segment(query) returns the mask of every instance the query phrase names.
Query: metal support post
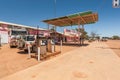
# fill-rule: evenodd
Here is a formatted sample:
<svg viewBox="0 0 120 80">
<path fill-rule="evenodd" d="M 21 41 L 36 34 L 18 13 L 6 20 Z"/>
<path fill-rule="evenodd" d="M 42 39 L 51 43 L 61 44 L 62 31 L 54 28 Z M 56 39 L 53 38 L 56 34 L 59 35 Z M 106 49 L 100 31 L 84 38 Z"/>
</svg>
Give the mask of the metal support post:
<svg viewBox="0 0 120 80">
<path fill-rule="evenodd" d="M 82 37 L 82 46 L 84 43 L 84 37 Z M 84 33 L 84 26 L 84 25 L 82 25 L 82 29 Z M 82 33 L 83 36 L 85 34 L 83 33 Z"/>
</svg>

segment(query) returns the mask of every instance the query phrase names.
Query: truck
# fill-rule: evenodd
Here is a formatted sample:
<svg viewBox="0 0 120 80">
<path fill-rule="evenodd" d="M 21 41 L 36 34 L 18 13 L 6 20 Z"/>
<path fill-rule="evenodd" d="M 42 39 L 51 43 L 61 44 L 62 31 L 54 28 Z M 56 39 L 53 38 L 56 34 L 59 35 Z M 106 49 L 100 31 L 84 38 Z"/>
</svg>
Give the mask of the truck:
<svg viewBox="0 0 120 80">
<path fill-rule="evenodd" d="M 17 38 L 15 36 L 11 38 L 10 43 L 10 48 L 17 47 L 18 46 L 17 42 Z"/>
<path fill-rule="evenodd" d="M 35 36 L 33 35 L 26 35 L 24 38 L 24 44 L 25 42 L 24 47 L 24 51 L 28 51 L 28 46 L 32 47 L 31 48 L 31 51 L 33 51 L 33 46 L 35 43 Z"/>
<path fill-rule="evenodd" d="M 33 46 L 35 43 L 35 36 L 33 35 L 23 35 L 25 36 L 21 36 L 21 37 L 18 41 L 18 48 L 23 49 L 26 53 L 28 51 L 28 47 L 29 45 L 32 52 L 33 50 Z"/>
<path fill-rule="evenodd" d="M 26 29 L 11 29 L 10 32 L 10 37 L 11 35 L 10 40 L 10 48 L 17 47 L 18 47 L 18 40 L 19 40 L 21 35 L 26 35 L 27 33 Z"/>
</svg>

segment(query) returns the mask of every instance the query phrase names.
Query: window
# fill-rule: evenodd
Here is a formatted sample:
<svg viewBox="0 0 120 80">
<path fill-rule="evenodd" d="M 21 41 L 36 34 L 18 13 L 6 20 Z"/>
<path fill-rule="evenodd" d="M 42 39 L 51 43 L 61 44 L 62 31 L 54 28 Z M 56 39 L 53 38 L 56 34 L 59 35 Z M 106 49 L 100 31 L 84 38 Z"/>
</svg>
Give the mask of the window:
<svg viewBox="0 0 120 80">
<path fill-rule="evenodd" d="M 27 36 L 27 41 L 34 41 L 35 40 L 34 36 Z"/>
<path fill-rule="evenodd" d="M 11 35 L 26 35 L 27 33 L 27 31 L 19 31 L 11 30 Z"/>
</svg>

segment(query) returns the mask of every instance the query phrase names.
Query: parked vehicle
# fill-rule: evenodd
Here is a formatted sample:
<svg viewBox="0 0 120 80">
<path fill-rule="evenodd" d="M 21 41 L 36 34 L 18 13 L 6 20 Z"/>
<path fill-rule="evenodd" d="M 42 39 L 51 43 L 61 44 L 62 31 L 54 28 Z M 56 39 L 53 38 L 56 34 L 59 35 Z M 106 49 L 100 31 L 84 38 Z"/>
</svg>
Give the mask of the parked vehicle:
<svg viewBox="0 0 120 80">
<path fill-rule="evenodd" d="M 106 39 L 101 39 L 101 41 L 106 42 L 108 40 Z"/>
<path fill-rule="evenodd" d="M 24 51 L 28 51 L 28 46 L 30 46 L 32 52 L 33 46 L 33 45 L 35 42 L 35 36 L 33 35 L 25 35 L 24 37 L 23 35 L 19 42 L 20 49 L 21 47 L 22 49 L 23 47 Z"/>
<path fill-rule="evenodd" d="M 11 38 L 10 43 L 10 48 L 17 47 L 18 46 L 17 39 L 18 38 L 15 37 Z"/>
<path fill-rule="evenodd" d="M 101 41 L 105 42 L 109 39 L 107 37 L 102 37 Z"/>
<path fill-rule="evenodd" d="M 21 41 L 23 39 L 20 39 L 21 34 L 22 35 L 27 35 L 27 33 L 26 29 L 10 29 L 10 34 L 11 36 L 10 41 L 10 45 L 11 49 L 13 47 L 21 47 L 21 44 L 20 46 L 21 43 L 20 44 Z"/>
</svg>

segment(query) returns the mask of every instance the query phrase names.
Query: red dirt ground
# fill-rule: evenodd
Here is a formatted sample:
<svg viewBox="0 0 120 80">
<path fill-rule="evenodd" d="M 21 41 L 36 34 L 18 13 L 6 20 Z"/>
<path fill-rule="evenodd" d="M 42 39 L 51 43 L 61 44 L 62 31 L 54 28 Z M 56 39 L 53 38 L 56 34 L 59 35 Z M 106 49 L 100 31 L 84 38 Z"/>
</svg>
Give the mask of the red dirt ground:
<svg viewBox="0 0 120 80">
<path fill-rule="evenodd" d="M 14 73 L 25 69 L 29 67 L 37 64 L 39 63 L 41 62 L 39 62 L 34 58 L 29 59 L 28 56 L 29 58 L 28 54 L 23 52 L 23 51 L 16 48 L 9 48 L 9 44 L 5 44 L 7 45 L 2 46 L 0 50 L 0 78 L 7 76 Z M 63 53 L 68 52 L 74 49 L 79 48 L 77 47 L 73 46 L 75 47 L 69 46 L 63 46 L 62 51 L 63 49 L 62 53 L 63 55 Z M 60 47 L 58 46 L 55 47 L 57 48 L 55 49 L 60 50 Z"/>
<path fill-rule="evenodd" d="M 120 57 L 120 40 L 107 40 L 109 41 L 105 42 L 110 48 L 111 49 Z"/>
<path fill-rule="evenodd" d="M 2 46 L 0 50 L 0 78 L 7 76 L 14 73 L 25 69 L 31 66 L 33 66 L 37 64 L 39 64 L 39 62 L 34 58 L 28 59 L 28 54 L 26 54 L 22 52 L 20 52 L 22 51 L 16 48 L 11 48 L 10 49 L 8 44 L 3 46 Z M 109 41 L 105 42 L 109 47 L 111 49 L 120 57 L 120 40 L 107 40 Z M 70 51 L 79 48 L 75 46 L 63 46 L 62 49 L 63 50 L 62 53 L 63 54 Z M 56 46 L 57 50 L 60 50 L 60 47 L 58 46 Z"/>
</svg>

